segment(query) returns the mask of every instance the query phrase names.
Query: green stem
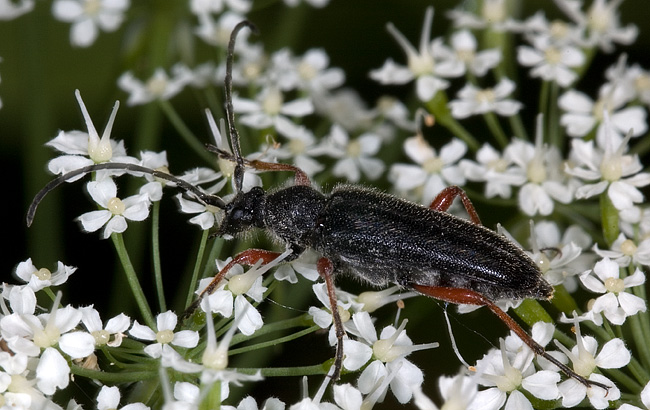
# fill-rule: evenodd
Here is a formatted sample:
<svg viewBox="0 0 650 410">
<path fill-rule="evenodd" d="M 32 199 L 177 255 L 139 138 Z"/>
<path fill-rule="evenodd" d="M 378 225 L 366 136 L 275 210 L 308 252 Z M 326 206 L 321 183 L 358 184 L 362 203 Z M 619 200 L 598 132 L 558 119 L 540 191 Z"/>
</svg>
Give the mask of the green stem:
<svg viewBox="0 0 650 410">
<path fill-rule="evenodd" d="M 154 278 L 160 311 L 163 312 L 167 310 L 163 286 L 161 261 L 160 248 L 159 228 L 160 218 L 160 201 L 153 202 L 152 213 L 152 253 L 154 273 Z"/>
<path fill-rule="evenodd" d="M 216 380 L 210 387 L 210 389 L 206 397 L 204 397 L 199 406 L 199 410 L 216 410 L 220 409 L 221 403 L 221 382 Z"/>
<path fill-rule="evenodd" d="M 508 144 L 509 140 L 498 121 L 497 117 L 494 113 L 490 112 L 483 115 L 487 125 L 494 137 L 498 144 L 504 149 Z"/>
<path fill-rule="evenodd" d="M 609 245 L 613 243 L 619 235 L 618 219 L 618 212 L 614 206 L 608 195 L 607 190 L 600 194 L 600 204 L 603 233 L 606 243 Z"/>
<path fill-rule="evenodd" d="M 203 230 L 200 244 L 195 263 L 190 284 L 188 288 L 188 292 L 185 304 L 185 308 L 189 307 L 194 299 L 194 290 L 198 281 L 199 276 L 199 272 L 202 265 L 206 246 L 207 241 L 209 237 L 209 230 Z"/>
<path fill-rule="evenodd" d="M 241 334 L 237 334 L 233 337 L 230 345 L 233 346 L 242 342 L 277 331 L 297 327 L 308 325 L 311 326 L 313 323 L 308 314 L 304 314 L 296 317 L 264 325 L 252 335 L 248 336 Z"/>
<path fill-rule="evenodd" d="M 650 316 L 647 311 L 639 312 L 630 319 L 636 318 L 634 323 L 638 322 L 638 326 L 633 325 L 633 330 L 638 332 L 640 327 L 640 333 L 633 332 L 636 348 L 639 351 L 641 360 L 645 369 L 650 369 L 650 346 L 648 346 L 648 340 L 650 340 Z M 645 286 L 637 286 L 632 289 L 632 293 L 644 300 L 647 300 L 647 298 Z"/>
<path fill-rule="evenodd" d="M 436 121 L 445 127 L 457 137 L 464 141 L 472 151 L 477 151 L 480 147 L 480 143 L 458 122 L 453 118 L 449 110 L 447 97 L 445 93 L 440 90 L 426 105 L 430 113 L 434 115 Z"/>
<path fill-rule="evenodd" d="M 294 340 L 306 335 L 314 332 L 321 329 L 321 326 L 315 325 L 311 327 L 284 337 L 282 337 L 265 342 L 263 342 L 241 348 L 237 349 L 230 349 L 228 353 L 232 355 L 244 353 L 255 350 L 262 349 L 267 347 L 274 346 L 290 341 Z"/>
<path fill-rule="evenodd" d="M 77 365 L 72 365 L 70 368 L 71 373 L 75 375 L 87 378 L 91 380 L 96 381 L 113 384 L 118 383 L 131 383 L 146 380 L 154 379 L 158 377 L 157 366 L 155 370 L 145 371 L 123 372 L 108 372 L 88 369 Z"/>
<path fill-rule="evenodd" d="M 548 141 L 562 151 L 564 143 L 563 138 L 564 135 L 560 127 L 559 111 L 558 102 L 557 104 L 559 89 L 557 83 L 553 82 L 550 85 L 550 96 L 548 110 L 548 118 L 545 118 L 547 126 L 547 131 Z"/>
<path fill-rule="evenodd" d="M 275 368 L 264 368 L 260 369 L 256 368 L 236 368 L 237 372 L 251 375 L 255 374 L 259 371 L 262 376 L 269 377 L 305 376 L 312 375 L 321 375 L 325 374 L 329 371 L 331 364 L 330 360 L 324 363 L 310 366 Z"/>
<path fill-rule="evenodd" d="M 125 248 L 123 237 L 121 233 L 113 233 L 111 237 L 125 273 L 126 277 L 142 316 L 145 323 L 152 329 L 156 329 L 156 323 L 138 279 L 137 275 L 130 260 L 126 247 Z"/>
<path fill-rule="evenodd" d="M 185 123 L 169 101 L 163 100 L 159 100 L 159 105 L 169 120 L 185 142 L 189 145 L 188 146 L 196 152 L 198 156 L 207 162 L 211 165 L 213 165 L 216 159 L 206 150 L 204 144 L 200 142 L 198 138 L 194 134 Z"/>
</svg>

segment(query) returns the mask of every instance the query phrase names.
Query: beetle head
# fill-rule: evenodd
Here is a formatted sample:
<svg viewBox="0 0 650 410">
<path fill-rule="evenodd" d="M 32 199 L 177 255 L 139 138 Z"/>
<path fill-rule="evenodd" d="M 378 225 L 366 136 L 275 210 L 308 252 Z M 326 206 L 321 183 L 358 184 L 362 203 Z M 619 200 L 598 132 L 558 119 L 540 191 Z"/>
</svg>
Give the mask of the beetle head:
<svg viewBox="0 0 650 410">
<path fill-rule="evenodd" d="M 225 215 L 222 223 L 216 233 L 217 236 L 228 235 L 235 235 L 245 231 L 253 227 L 264 227 L 263 216 L 263 212 L 265 205 L 266 194 L 261 187 L 255 187 L 246 193 L 241 192 L 237 193 L 233 200 L 225 206 Z"/>
</svg>

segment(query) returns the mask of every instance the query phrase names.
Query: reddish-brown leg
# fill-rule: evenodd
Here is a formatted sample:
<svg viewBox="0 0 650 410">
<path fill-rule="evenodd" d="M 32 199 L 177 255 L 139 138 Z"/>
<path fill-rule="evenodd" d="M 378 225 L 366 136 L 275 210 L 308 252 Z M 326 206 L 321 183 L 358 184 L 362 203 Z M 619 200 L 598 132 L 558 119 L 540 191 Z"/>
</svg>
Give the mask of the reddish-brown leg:
<svg viewBox="0 0 650 410">
<path fill-rule="evenodd" d="M 338 380 L 342 367 L 343 353 L 343 338 L 345 333 L 340 315 L 338 309 L 337 300 L 333 278 L 333 265 L 329 259 L 325 258 L 320 258 L 317 263 L 317 269 L 319 274 L 325 281 L 331 309 L 337 340 L 337 345 L 334 366 L 334 373 L 330 376 L 334 380 Z"/>
<path fill-rule="evenodd" d="M 567 375 L 588 387 L 595 385 L 608 390 L 606 385 L 588 380 L 546 352 L 543 346 L 536 342 L 519 324 L 500 308 L 490 300 L 481 294 L 471 290 L 460 288 L 439 287 L 418 285 L 410 285 L 413 289 L 422 294 L 436 299 L 457 304 L 467 304 L 487 307 L 517 335 L 535 354 L 543 357 L 558 367 Z"/>
<path fill-rule="evenodd" d="M 193 313 L 199 305 L 201 300 L 205 294 L 211 294 L 219 285 L 229 271 L 231 269 L 237 264 L 252 266 L 260 260 L 262 261 L 262 265 L 266 265 L 281 255 L 279 252 L 275 252 L 259 249 L 248 249 L 236 255 L 227 265 L 223 267 L 210 283 L 200 294 L 196 301 L 191 304 L 186 310 L 183 317 L 187 317 Z"/>
<path fill-rule="evenodd" d="M 295 175 L 294 180 L 296 185 L 303 185 L 308 186 L 312 184 L 309 178 L 306 173 L 299 168 L 295 166 L 289 164 L 279 163 L 272 163 L 255 160 L 247 161 L 247 165 L 249 165 L 254 168 L 258 170 L 265 171 L 289 171 L 294 172 Z"/>
<path fill-rule="evenodd" d="M 459 196 L 472 222 L 479 225 L 482 223 L 471 201 L 465 192 L 459 186 L 450 186 L 443 189 L 430 204 L 430 208 L 439 211 L 443 212 L 447 211 L 452 204 L 455 198 Z"/>
</svg>

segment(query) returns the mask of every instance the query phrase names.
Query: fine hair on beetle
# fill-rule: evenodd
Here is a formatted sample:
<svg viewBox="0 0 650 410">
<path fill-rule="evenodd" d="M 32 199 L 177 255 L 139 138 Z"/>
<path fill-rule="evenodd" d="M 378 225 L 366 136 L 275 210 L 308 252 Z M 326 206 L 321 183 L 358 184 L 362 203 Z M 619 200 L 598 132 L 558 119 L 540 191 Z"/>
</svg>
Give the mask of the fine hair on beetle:
<svg viewBox="0 0 650 410">
<path fill-rule="evenodd" d="M 243 234 L 255 228 L 263 230 L 286 248 L 282 253 L 260 249 L 248 249 L 234 256 L 218 273 L 193 304 L 186 309 L 186 316 L 191 315 L 204 295 L 212 293 L 235 265 L 269 264 L 294 260 L 309 248 L 319 255 L 317 270 L 326 285 L 337 341 L 334 363 L 328 373 L 332 379 L 338 379 L 342 371 L 344 330 L 338 309 L 334 280 L 335 275 L 344 274 L 378 287 L 394 284 L 432 298 L 456 304 L 467 304 L 487 307 L 536 354 L 550 361 L 567 375 L 588 387 L 595 386 L 606 389 L 606 385 L 585 378 L 547 352 L 510 316 L 496 305 L 496 301 L 507 298 L 549 300 L 554 288 L 544 279 L 538 266 L 524 251 L 505 237 L 483 226 L 469 198 L 461 188 L 452 185 L 439 193 L 428 208 L 375 189 L 349 184 L 340 184 L 327 194 L 315 188 L 306 173 L 294 165 L 245 159 L 241 152 L 239 134 L 236 127 L 232 99 L 232 72 L 236 35 L 244 27 L 256 31 L 252 23 L 244 20 L 233 29 L 228 48 L 225 82 L 225 103 L 228 131 L 232 152 L 210 145 L 206 147 L 221 159 L 235 163 L 233 177 L 234 197 L 227 202 L 219 196 L 207 194 L 197 187 L 167 173 L 132 164 L 104 163 L 85 167 L 56 178 L 37 194 L 27 213 L 27 224 L 31 224 L 38 204 L 48 192 L 70 179 L 98 170 L 118 170 L 138 174 L 148 174 L 167 181 L 204 204 L 224 210 L 224 218 L 212 236 L 234 236 Z M 243 182 L 245 169 L 273 172 L 284 171 L 294 173 L 293 184 L 267 191 L 260 187 L 254 187 L 244 193 Z M 470 219 L 460 218 L 446 212 L 457 197 L 461 201 Z"/>
</svg>

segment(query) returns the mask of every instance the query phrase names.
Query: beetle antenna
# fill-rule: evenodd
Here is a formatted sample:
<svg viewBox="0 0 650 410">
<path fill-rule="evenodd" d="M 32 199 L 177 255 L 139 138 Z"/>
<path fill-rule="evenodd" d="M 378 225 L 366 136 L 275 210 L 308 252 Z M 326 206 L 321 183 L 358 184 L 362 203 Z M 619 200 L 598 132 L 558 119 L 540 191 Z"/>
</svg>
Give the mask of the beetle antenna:
<svg viewBox="0 0 650 410">
<path fill-rule="evenodd" d="M 173 183 L 181 189 L 194 195 L 198 200 L 207 205 L 211 205 L 221 209 L 225 209 L 225 202 L 218 196 L 205 193 L 197 187 L 179 178 L 165 172 L 144 167 L 136 164 L 122 163 L 100 163 L 80 168 L 60 176 L 51 181 L 37 193 L 29 207 L 26 218 L 27 227 L 31 226 L 38 206 L 47 194 L 63 183 L 77 177 L 85 175 L 92 172 L 103 170 L 119 170 L 149 174 L 156 178 L 162 179 Z"/>
<path fill-rule="evenodd" d="M 229 132 L 232 148 L 236 163 L 234 174 L 234 180 L 236 193 L 242 190 L 244 171 L 244 161 L 241 152 L 239 135 L 235 125 L 232 94 L 232 77 L 234 54 L 235 43 L 238 32 L 243 28 L 247 27 L 254 33 L 258 34 L 258 29 L 254 24 L 247 20 L 243 20 L 235 26 L 231 34 L 228 46 L 226 64 L 225 87 L 226 111 L 228 120 Z"/>
</svg>

